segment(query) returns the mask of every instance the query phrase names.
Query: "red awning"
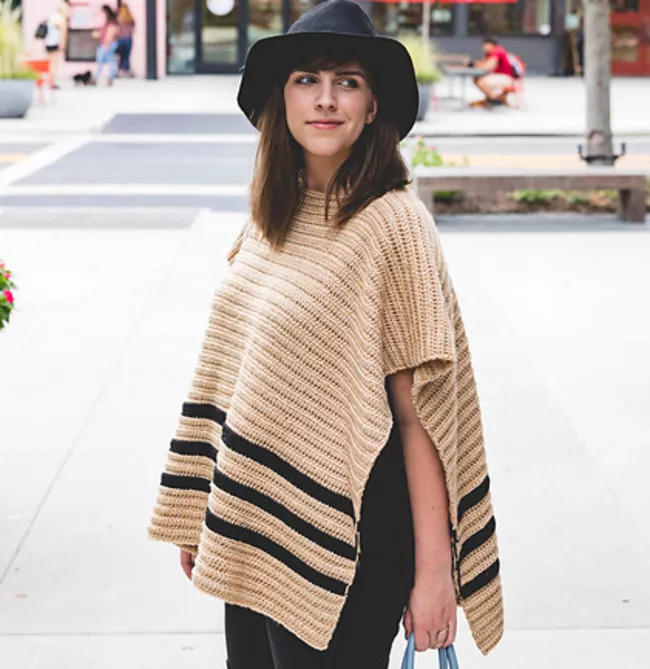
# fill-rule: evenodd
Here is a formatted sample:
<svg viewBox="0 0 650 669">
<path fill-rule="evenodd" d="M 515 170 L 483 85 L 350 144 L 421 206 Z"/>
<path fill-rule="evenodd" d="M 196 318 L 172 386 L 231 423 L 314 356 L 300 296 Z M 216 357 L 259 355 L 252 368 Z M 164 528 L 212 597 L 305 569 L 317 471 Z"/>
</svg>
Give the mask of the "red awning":
<svg viewBox="0 0 650 669">
<path fill-rule="evenodd" d="M 519 0 L 372 0 L 372 2 L 392 3 L 403 2 L 418 4 L 426 3 L 427 2 L 432 5 L 439 4 L 516 4 Z"/>
</svg>

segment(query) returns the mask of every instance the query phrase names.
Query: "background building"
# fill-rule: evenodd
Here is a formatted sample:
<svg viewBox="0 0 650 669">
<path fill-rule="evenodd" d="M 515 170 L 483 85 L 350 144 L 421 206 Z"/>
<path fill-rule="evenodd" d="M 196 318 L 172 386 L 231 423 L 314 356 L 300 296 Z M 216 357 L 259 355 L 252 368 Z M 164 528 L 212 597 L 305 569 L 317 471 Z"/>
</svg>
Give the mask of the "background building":
<svg viewBox="0 0 650 669">
<path fill-rule="evenodd" d="M 95 57 L 96 43 L 91 34 L 92 30 L 100 27 L 103 22 L 101 7 L 106 4 L 116 9 L 116 0 L 70 0 L 69 41 L 65 60 L 60 70 L 63 75 L 73 74 L 93 68 Z M 146 54 L 148 40 L 153 40 L 157 47 L 154 60 L 155 70 L 158 76 L 164 76 L 166 72 L 166 62 L 165 53 L 167 0 L 126 0 L 136 21 L 132 55 L 132 69 L 137 76 L 145 76 L 147 59 Z M 23 0 L 23 22 L 27 46 L 32 56 L 45 56 L 43 41 L 34 39 L 34 34 L 39 23 L 45 20 L 60 5 L 60 0 Z M 156 11 L 156 31 L 155 39 L 147 29 L 147 4 L 154 4 Z"/>
<path fill-rule="evenodd" d="M 157 75 L 200 73 L 236 73 L 243 64 L 247 50 L 258 39 L 283 32 L 302 14 L 319 0 L 130 0 L 129 5 L 137 21 L 132 64 L 137 75 L 144 76 L 146 72 L 148 40 Z M 507 49 L 517 53 L 526 63 L 530 73 L 561 74 L 567 72 L 567 53 L 579 54 L 582 38 L 580 0 L 517 0 L 513 2 L 433 2 L 431 9 L 431 36 L 441 51 L 479 56 L 481 37 L 489 33 L 500 39 Z M 612 46 L 613 72 L 620 75 L 650 75 L 650 0 L 612 0 Z M 100 25 L 102 0 L 71 0 L 71 27 L 67 61 L 63 71 L 72 73 L 90 68 L 94 59 L 94 42 L 90 35 L 92 29 Z M 382 0 L 359 1 L 369 14 L 380 32 L 394 37 L 421 31 L 423 8 L 422 2 L 386 2 Z M 60 0 L 24 0 L 25 29 L 30 49 L 36 52 L 43 47 L 33 37 L 36 27 L 57 5 Z M 155 23 L 150 22 L 155 12 Z"/>
</svg>

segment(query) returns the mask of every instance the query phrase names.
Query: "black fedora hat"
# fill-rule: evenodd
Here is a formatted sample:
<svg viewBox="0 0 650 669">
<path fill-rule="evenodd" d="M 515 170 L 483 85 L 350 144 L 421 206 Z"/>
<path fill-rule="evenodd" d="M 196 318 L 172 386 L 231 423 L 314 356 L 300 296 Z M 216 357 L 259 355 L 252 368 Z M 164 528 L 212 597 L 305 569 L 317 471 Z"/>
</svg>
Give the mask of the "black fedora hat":
<svg viewBox="0 0 650 669">
<path fill-rule="evenodd" d="M 239 106 L 253 125 L 257 126 L 259 118 L 273 86 L 279 78 L 288 74 L 292 66 L 301 65 L 307 55 L 315 56 L 324 55 L 337 57 L 344 54 L 346 60 L 358 60 L 363 64 L 369 64 L 373 78 L 373 92 L 378 95 L 383 114 L 393 119 L 398 128 L 401 140 L 407 135 L 416 120 L 418 104 L 418 89 L 412 61 L 407 51 L 399 41 L 388 37 L 378 36 L 370 19 L 359 5 L 349 0 L 327 0 L 307 12 L 294 23 L 286 34 L 263 39 L 255 43 L 248 52 L 237 99 Z"/>
</svg>

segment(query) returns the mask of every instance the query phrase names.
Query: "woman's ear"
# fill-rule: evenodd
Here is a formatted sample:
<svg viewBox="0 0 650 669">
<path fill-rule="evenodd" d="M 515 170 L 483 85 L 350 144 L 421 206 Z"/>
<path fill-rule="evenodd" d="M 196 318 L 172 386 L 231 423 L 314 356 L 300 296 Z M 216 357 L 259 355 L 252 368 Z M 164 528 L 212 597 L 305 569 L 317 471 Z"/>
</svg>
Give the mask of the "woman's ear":
<svg viewBox="0 0 650 669">
<path fill-rule="evenodd" d="M 376 96 L 373 96 L 366 117 L 366 124 L 370 124 L 375 120 L 377 113 L 378 107 L 377 100 Z"/>
</svg>

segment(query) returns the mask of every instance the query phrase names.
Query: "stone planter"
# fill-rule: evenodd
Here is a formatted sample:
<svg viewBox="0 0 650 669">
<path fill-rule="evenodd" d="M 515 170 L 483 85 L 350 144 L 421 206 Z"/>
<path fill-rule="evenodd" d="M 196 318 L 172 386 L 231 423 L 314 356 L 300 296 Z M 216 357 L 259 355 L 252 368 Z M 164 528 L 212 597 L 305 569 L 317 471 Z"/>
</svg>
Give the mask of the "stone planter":
<svg viewBox="0 0 650 669">
<path fill-rule="evenodd" d="M 34 80 L 14 79 L 0 79 L 0 118 L 20 118 L 24 117 L 32 102 L 35 85 Z"/>
<path fill-rule="evenodd" d="M 429 109 L 433 90 L 433 83 L 418 83 L 419 98 L 419 102 L 417 116 L 418 121 L 424 120 Z"/>
</svg>

